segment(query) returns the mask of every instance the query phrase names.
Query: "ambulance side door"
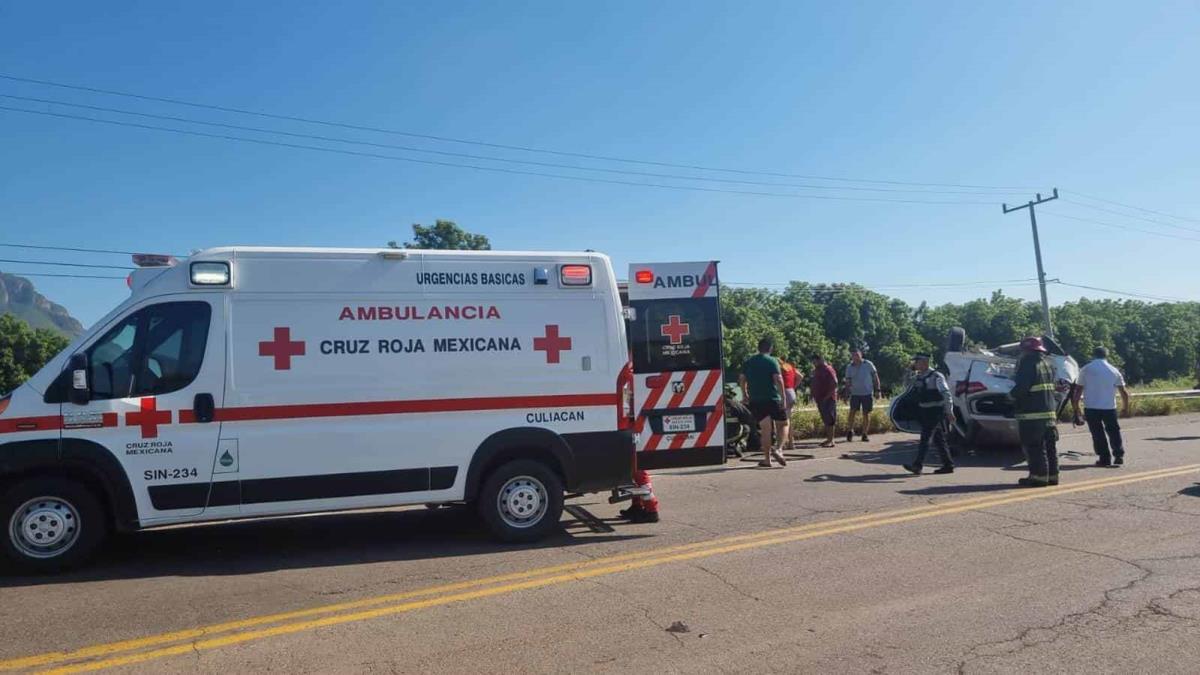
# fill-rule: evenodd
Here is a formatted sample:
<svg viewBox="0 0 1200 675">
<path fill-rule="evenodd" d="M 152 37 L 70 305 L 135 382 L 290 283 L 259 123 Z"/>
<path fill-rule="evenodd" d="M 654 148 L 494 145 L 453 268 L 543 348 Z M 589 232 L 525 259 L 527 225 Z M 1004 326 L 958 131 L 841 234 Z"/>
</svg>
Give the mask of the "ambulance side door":
<svg viewBox="0 0 1200 675">
<path fill-rule="evenodd" d="M 635 430 L 637 434 L 637 466 L 641 469 L 652 469 L 724 464 L 723 383 L 719 288 L 716 262 L 652 263 L 630 265 L 627 327 L 634 377 Z"/>
<path fill-rule="evenodd" d="M 88 356 L 89 401 L 82 405 L 63 401 L 63 454 L 70 454 L 74 442 L 100 444 L 114 454 L 124 468 L 134 493 L 140 522 L 146 524 L 158 521 L 187 520 L 206 511 L 219 430 L 213 416 L 223 397 L 225 361 L 223 296 L 218 293 L 198 293 L 158 298 L 143 303 L 112 323 L 100 336 L 80 350 Z"/>
</svg>

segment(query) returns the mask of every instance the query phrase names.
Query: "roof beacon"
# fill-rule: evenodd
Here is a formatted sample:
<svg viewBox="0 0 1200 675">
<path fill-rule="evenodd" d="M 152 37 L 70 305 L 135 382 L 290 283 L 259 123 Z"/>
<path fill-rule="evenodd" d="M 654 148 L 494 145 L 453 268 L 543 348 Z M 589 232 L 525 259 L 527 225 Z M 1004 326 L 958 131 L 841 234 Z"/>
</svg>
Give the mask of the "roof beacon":
<svg viewBox="0 0 1200 675">
<path fill-rule="evenodd" d="M 178 260 L 174 257 L 170 255 L 162 254 L 137 253 L 132 255 L 133 264 L 137 267 L 142 268 L 172 267 L 178 264 Z"/>
</svg>

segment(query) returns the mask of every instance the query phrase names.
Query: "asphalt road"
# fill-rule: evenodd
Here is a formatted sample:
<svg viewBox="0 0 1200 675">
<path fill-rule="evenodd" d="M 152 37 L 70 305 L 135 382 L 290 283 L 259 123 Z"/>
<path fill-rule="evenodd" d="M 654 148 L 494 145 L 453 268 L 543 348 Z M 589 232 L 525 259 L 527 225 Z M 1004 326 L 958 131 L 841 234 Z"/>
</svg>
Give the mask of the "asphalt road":
<svg viewBox="0 0 1200 675">
<path fill-rule="evenodd" d="M 494 545 L 458 510 L 408 509 L 170 529 L 122 537 L 88 571 L 56 578 L 0 578 L 0 668 L 67 672 L 107 668 L 144 672 L 855 672 L 1197 672 L 1200 657 L 1200 416 L 1127 420 L 1128 465 L 1120 469 L 1094 469 L 1087 436 L 1074 431 L 1063 438 L 1064 485 L 1047 489 L 1013 489 L 1023 470 L 1012 453 L 985 451 L 961 458 L 961 469 L 950 476 L 907 476 L 898 465 L 907 459 L 913 437 L 897 435 L 847 444 L 782 469 L 764 470 L 745 462 L 656 476 L 665 519 L 655 526 L 615 522 L 617 508 L 596 497 L 577 501 L 610 527 L 571 519 L 564 535 L 539 547 L 522 548 Z"/>
</svg>

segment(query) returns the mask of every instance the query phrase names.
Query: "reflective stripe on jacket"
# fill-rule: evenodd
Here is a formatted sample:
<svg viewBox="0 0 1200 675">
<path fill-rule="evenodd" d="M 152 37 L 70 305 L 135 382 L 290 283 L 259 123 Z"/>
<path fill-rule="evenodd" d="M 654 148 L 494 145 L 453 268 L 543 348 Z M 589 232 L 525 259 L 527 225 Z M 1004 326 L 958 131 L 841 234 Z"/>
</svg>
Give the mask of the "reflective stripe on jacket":
<svg viewBox="0 0 1200 675">
<path fill-rule="evenodd" d="M 1056 408 L 1054 376 L 1054 370 L 1047 356 L 1032 352 L 1022 355 L 1018 362 L 1014 379 L 1014 386 L 1010 394 L 1014 402 L 1016 420 L 1021 421 L 1044 420 L 1054 421 L 1056 417 Z"/>
</svg>

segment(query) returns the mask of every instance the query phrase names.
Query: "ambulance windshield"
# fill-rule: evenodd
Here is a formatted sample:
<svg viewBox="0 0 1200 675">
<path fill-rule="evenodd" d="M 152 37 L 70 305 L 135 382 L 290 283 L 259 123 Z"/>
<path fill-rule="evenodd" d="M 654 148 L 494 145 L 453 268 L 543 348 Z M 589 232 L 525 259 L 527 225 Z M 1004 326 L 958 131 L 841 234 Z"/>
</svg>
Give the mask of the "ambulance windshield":
<svg viewBox="0 0 1200 675">
<path fill-rule="evenodd" d="M 632 349 L 634 371 L 638 373 L 720 369 L 720 330 L 718 306 L 716 298 L 700 299 L 674 299 L 635 301 L 631 303 L 635 315 L 629 326 L 629 336 Z"/>
</svg>

